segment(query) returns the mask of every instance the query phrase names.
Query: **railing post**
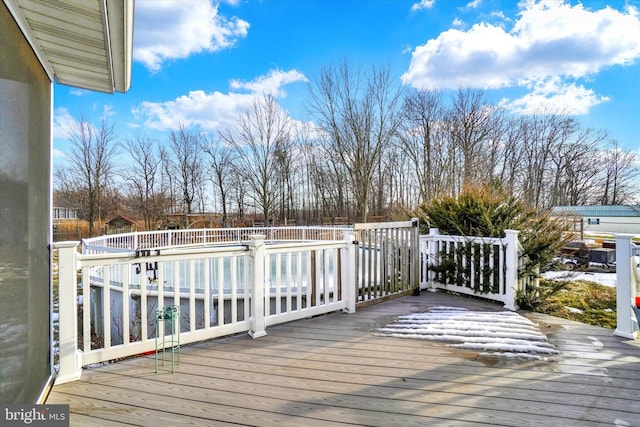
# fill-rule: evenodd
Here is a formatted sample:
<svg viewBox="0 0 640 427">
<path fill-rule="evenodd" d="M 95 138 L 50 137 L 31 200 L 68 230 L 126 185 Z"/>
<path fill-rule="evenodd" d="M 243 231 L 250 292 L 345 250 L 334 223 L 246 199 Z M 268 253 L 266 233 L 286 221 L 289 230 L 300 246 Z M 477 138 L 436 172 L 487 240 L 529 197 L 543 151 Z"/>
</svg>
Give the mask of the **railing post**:
<svg viewBox="0 0 640 427">
<path fill-rule="evenodd" d="M 264 294 L 265 281 L 264 277 L 265 261 L 265 235 L 250 235 L 250 249 L 253 260 L 253 278 L 251 302 L 251 307 L 250 328 L 249 335 L 253 338 L 258 338 L 266 335 L 265 308 L 264 304 L 265 299 Z"/>
<path fill-rule="evenodd" d="M 345 300 L 346 306 L 343 311 L 350 313 L 356 313 L 356 307 L 357 294 L 356 287 L 356 267 L 357 245 L 355 241 L 355 234 L 353 230 L 345 230 L 343 233 L 343 237 L 346 245 L 342 259 L 342 275 L 343 297 Z"/>
<path fill-rule="evenodd" d="M 437 245 L 436 237 L 439 232 L 438 228 L 430 228 L 429 230 L 427 246 L 427 253 L 425 257 L 424 261 L 427 265 L 426 271 L 428 272 L 427 281 L 429 288 L 428 290 L 432 292 L 437 292 L 437 287 L 435 279 L 435 274 L 432 268 L 429 268 L 430 257 L 433 261 L 434 267 L 439 265 L 438 243 Z"/>
<path fill-rule="evenodd" d="M 632 261 L 632 246 L 631 241 L 632 235 L 626 234 L 616 234 L 616 286 L 617 326 L 614 332 L 615 335 L 631 339 L 637 338 L 637 320 L 632 309 L 633 298 L 636 290 L 633 289 L 634 277 L 631 268 L 635 268 Z"/>
<path fill-rule="evenodd" d="M 420 290 L 420 242 L 419 219 L 415 217 L 411 219 L 412 228 L 411 233 L 411 241 L 410 245 L 411 249 L 411 256 L 409 268 L 410 268 L 410 286 L 414 289 Z"/>
<path fill-rule="evenodd" d="M 74 241 L 55 242 L 54 247 L 58 249 L 58 272 L 59 326 L 59 372 L 56 378 L 56 385 L 80 379 L 82 371 L 82 353 L 78 350 L 77 303 L 77 277 L 76 258 L 79 242 Z"/>
<path fill-rule="evenodd" d="M 505 258 L 505 276 L 504 280 L 505 286 L 505 293 L 504 308 L 515 312 L 519 308 L 516 303 L 518 279 L 518 250 L 519 246 L 518 237 L 519 232 L 515 230 L 505 230 L 506 239 Z"/>
</svg>

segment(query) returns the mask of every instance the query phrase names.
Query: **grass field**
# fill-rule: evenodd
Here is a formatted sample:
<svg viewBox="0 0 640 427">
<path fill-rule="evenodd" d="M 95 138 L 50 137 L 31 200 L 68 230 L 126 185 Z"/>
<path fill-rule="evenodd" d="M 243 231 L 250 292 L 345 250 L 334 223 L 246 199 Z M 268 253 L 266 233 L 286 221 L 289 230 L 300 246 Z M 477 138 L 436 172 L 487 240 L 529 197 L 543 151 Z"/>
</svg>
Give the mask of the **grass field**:
<svg viewBox="0 0 640 427">
<path fill-rule="evenodd" d="M 541 279 L 539 297 L 533 298 L 528 307 L 522 307 L 533 311 L 547 314 L 588 324 L 612 329 L 616 329 L 616 291 L 615 287 L 606 286 L 593 282 L 582 280 L 569 281 Z"/>
</svg>

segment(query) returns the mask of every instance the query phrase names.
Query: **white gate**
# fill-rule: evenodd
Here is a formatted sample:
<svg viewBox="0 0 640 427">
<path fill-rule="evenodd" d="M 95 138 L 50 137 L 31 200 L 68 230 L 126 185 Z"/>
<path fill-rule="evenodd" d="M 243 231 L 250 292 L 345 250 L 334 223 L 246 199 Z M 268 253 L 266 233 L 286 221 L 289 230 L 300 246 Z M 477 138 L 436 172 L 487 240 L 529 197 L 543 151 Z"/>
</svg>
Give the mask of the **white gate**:
<svg viewBox="0 0 640 427">
<path fill-rule="evenodd" d="M 414 219 L 410 221 L 398 222 L 354 224 L 358 247 L 356 263 L 357 301 L 359 305 L 371 301 L 389 297 L 405 295 L 419 288 L 419 237 L 418 220 Z"/>
</svg>

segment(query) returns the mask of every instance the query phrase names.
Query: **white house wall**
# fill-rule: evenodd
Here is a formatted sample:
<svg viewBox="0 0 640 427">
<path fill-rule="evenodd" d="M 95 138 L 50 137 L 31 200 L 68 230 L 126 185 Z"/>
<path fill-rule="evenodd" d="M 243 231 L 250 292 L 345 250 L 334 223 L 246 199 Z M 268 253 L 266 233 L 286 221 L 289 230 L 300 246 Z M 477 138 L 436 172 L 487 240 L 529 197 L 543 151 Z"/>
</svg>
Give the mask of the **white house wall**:
<svg viewBox="0 0 640 427">
<path fill-rule="evenodd" d="M 591 224 L 588 217 L 583 218 L 584 231 L 590 233 L 615 234 L 619 233 L 634 234 L 640 235 L 640 217 L 599 217 L 600 221 L 598 225 L 593 223 L 595 218 L 591 218 Z"/>
</svg>

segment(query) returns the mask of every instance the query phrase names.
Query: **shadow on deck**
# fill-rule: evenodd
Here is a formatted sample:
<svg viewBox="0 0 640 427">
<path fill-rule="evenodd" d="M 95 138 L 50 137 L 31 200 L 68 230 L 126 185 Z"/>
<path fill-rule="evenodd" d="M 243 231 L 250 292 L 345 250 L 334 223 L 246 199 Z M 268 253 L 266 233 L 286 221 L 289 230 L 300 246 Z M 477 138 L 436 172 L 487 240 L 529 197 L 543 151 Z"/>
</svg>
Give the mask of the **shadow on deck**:
<svg viewBox="0 0 640 427">
<path fill-rule="evenodd" d="M 183 346 L 181 362 L 174 375 L 167 366 L 155 375 L 153 356 L 139 357 L 85 370 L 80 381 L 55 386 L 48 398 L 47 404 L 70 404 L 71 425 L 216 425 L 295 426 L 359 425 L 378 426 L 479 426 L 640 426 L 640 340 L 631 341 L 614 336 L 612 331 L 534 313 L 520 313 L 537 324 L 560 354 L 544 360 L 527 360 L 481 356 L 477 352 L 452 348 L 437 342 L 380 336 L 375 330 L 390 323 L 399 315 L 425 311 L 437 306 L 456 307 L 482 311 L 504 311 L 498 305 L 475 299 L 427 291 L 416 297 L 406 297 L 360 309 L 354 314 L 337 313 L 268 328 L 268 336 L 253 340 L 245 334 Z"/>
</svg>

